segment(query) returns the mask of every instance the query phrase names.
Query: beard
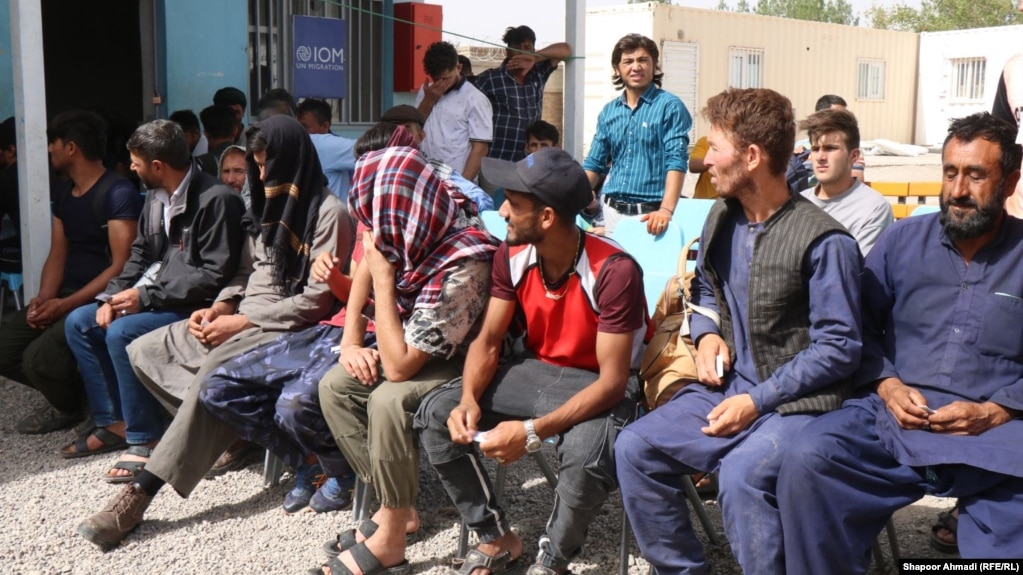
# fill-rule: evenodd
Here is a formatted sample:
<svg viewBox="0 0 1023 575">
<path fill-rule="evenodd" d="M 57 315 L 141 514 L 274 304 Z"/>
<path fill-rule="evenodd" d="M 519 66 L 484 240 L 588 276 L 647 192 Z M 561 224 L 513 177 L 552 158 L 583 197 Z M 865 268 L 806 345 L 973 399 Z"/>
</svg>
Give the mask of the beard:
<svg viewBox="0 0 1023 575">
<path fill-rule="evenodd" d="M 515 226 L 510 229 L 505 239 L 505 243 L 509 246 L 517 246 L 529 244 L 536 244 L 543 240 L 543 236 L 534 224 L 527 228 L 519 226 Z"/>
<path fill-rule="evenodd" d="M 940 215 L 939 220 L 944 230 L 953 241 L 961 241 L 977 238 L 993 230 L 1002 212 L 1005 195 L 1004 190 L 1004 182 L 1002 182 L 991 197 L 985 203 L 979 203 L 974 197 L 967 197 L 956 199 L 946 199 L 944 195 L 940 197 Z M 972 212 L 959 215 L 948 209 L 953 206 L 974 208 Z"/>
</svg>

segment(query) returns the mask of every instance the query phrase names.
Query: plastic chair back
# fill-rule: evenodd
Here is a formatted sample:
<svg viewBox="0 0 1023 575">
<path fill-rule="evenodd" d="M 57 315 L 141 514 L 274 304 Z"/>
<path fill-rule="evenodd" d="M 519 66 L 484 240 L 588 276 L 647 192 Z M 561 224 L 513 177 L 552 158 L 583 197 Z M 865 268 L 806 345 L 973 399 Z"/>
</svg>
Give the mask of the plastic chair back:
<svg viewBox="0 0 1023 575">
<path fill-rule="evenodd" d="M 632 219 L 626 219 L 619 222 L 612 237 L 618 243 L 638 262 L 643 272 L 644 290 L 648 305 L 648 310 L 652 310 L 659 298 L 668 280 L 677 273 L 678 258 L 683 242 L 683 228 L 677 223 L 671 220 L 665 232 L 657 236 L 653 236 L 648 233 L 645 223 Z"/>
<path fill-rule="evenodd" d="M 498 211 L 491 211 L 487 210 L 480 213 L 481 218 L 488 232 L 502 241 L 504 240 L 507 234 L 507 223 L 504 218 L 499 215 Z"/>
</svg>

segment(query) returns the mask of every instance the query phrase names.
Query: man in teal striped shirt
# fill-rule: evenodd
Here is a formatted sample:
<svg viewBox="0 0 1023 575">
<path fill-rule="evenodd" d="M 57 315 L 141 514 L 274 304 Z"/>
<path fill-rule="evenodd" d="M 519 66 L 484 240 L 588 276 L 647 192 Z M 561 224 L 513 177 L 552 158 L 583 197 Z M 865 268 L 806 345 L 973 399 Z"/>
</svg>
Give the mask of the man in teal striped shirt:
<svg viewBox="0 0 1023 575">
<path fill-rule="evenodd" d="M 597 130 L 583 166 L 593 186 L 606 174 L 602 195 L 605 230 L 610 235 L 619 220 L 630 217 L 646 222 L 648 232 L 654 235 L 663 233 L 674 212 L 683 184 L 688 161 L 688 133 L 692 125 L 692 117 L 681 100 L 676 96 L 659 88 L 663 75 L 659 70 L 657 45 L 650 38 L 637 34 L 629 34 L 620 39 L 612 52 L 613 82 L 624 94 L 605 105 L 598 118 Z"/>
</svg>

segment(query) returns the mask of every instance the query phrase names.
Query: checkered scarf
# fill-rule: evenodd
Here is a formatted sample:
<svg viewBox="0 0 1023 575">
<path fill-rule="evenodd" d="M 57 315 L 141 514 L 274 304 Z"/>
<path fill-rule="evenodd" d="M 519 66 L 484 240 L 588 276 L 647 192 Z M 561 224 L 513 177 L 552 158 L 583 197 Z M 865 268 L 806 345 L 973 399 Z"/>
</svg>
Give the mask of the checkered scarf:
<svg viewBox="0 0 1023 575">
<path fill-rule="evenodd" d="M 414 307 L 428 308 L 437 306 L 446 275 L 457 267 L 457 262 L 463 258 L 490 261 L 497 247 L 495 239 L 483 230 L 469 200 L 435 173 L 435 169 L 418 150 L 410 147 L 390 147 L 364 154 L 357 162 L 349 197 L 351 214 L 373 231 L 375 247 L 397 268 L 396 287 L 399 312 L 404 320 L 410 316 Z"/>
</svg>

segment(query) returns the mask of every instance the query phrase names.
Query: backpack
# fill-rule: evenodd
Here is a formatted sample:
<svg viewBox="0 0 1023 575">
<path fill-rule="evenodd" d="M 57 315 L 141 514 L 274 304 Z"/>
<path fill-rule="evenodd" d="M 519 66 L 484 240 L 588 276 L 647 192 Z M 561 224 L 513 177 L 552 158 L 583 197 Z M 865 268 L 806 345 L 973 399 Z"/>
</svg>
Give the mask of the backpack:
<svg viewBox="0 0 1023 575">
<path fill-rule="evenodd" d="M 698 382 L 696 363 L 696 347 L 691 338 L 689 320 L 694 312 L 711 318 L 719 326 L 720 320 L 717 312 L 690 303 L 691 285 L 696 272 L 686 272 L 685 267 L 693 245 L 700 238 L 693 238 L 680 252 L 676 275 L 669 279 L 653 314 L 654 333 L 646 348 L 640 363 L 640 376 L 644 383 L 643 391 L 647 410 L 651 410 L 669 401 L 679 389 L 690 383 Z"/>
</svg>

